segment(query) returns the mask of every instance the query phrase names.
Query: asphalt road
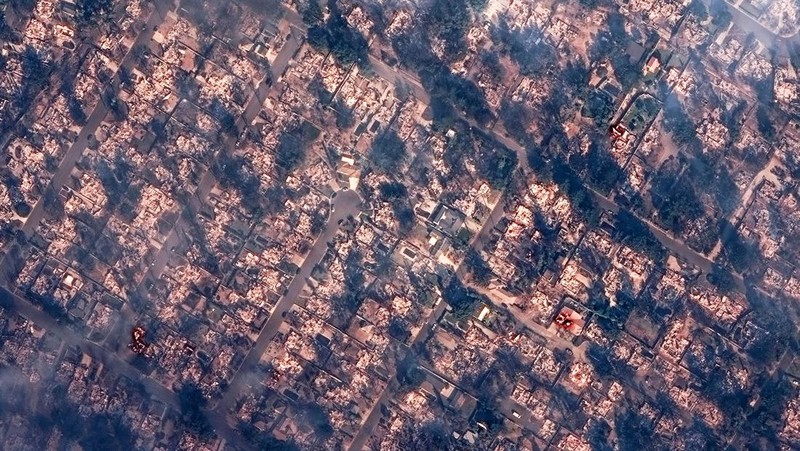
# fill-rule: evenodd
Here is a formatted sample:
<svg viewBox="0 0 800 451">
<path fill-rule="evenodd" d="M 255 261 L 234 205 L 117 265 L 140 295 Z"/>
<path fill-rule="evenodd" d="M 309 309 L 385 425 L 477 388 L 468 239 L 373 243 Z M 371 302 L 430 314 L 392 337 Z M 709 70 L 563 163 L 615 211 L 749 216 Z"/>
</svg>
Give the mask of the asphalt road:
<svg viewBox="0 0 800 451">
<path fill-rule="evenodd" d="M 93 134 L 102 122 L 108 112 L 108 108 L 102 99 L 100 99 L 88 118 L 86 123 L 76 139 L 65 154 L 47 187 L 57 193 L 68 180 L 76 163 L 80 160 L 88 144 L 88 137 Z M 142 44 L 151 41 L 156 26 L 161 23 L 171 5 L 166 0 L 157 2 L 155 10 L 151 15 L 144 29 L 140 32 L 131 48 L 131 50 Z M 45 215 L 44 206 L 44 196 L 41 196 L 30 212 L 21 229 L 27 237 L 31 237 Z M 133 66 L 135 59 L 130 49 L 119 66 L 129 69 Z M 6 261 L 13 254 L 9 251 L 0 261 L 0 267 L 7 268 L 14 267 L 18 262 Z M 111 83 L 117 83 L 119 78 L 115 77 Z"/>
<path fill-rule="evenodd" d="M 264 327 L 261 334 L 226 391 L 219 405 L 228 407 L 241 391 L 245 374 L 252 370 L 266 347 L 275 334 L 284 314 L 294 302 L 302 289 L 315 264 L 321 259 L 327 248 L 327 243 L 337 232 L 340 220 L 350 215 L 358 215 L 361 200 L 355 192 L 347 191 L 338 194 L 332 203 L 335 208 L 324 232 L 313 246 L 300 270 Z M 31 303 L 4 288 L 0 288 L 0 304 L 10 310 L 21 314 L 39 326 L 51 331 L 68 345 L 77 347 L 97 361 L 103 363 L 107 371 L 141 384 L 147 394 L 174 408 L 178 408 L 177 398 L 172 391 L 141 373 L 117 354 L 94 343 L 74 331 L 66 324 L 56 320 Z M 49 184 L 49 188 L 58 192 L 68 180 L 75 165 L 81 158 L 89 142 L 89 136 L 94 134 L 108 113 L 108 107 L 100 100 L 89 116 L 86 124 L 66 153 Z M 209 409 L 206 413 L 219 435 L 229 443 L 246 450 L 249 446 L 227 423 L 226 409 Z M 262 80 L 238 121 L 240 127 L 250 123 L 258 113 L 269 91 L 269 82 Z M 138 35 L 131 49 L 150 41 L 157 25 L 161 22 L 172 5 L 166 1 L 160 1 L 142 32 Z M 182 225 L 180 219 L 155 257 L 150 268 L 152 273 L 160 274 L 167 263 L 173 246 L 177 245 L 181 239 L 175 231 Z M 301 46 L 296 30 L 276 59 L 272 68 L 273 76 L 279 76 L 286 68 L 290 59 Z M 45 215 L 43 199 L 40 199 L 27 217 L 22 229 L 27 236 L 31 236 Z M 216 182 L 209 170 L 203 177 L 196 193 L 196 201 L 205 200 Z M 135 61 L 130 51 L 120 65 L 130 69 Z M 223 145 L 231 148 L 236 145 L 236 138 L 230 138 Z M 9 262 L 3 261 L 3 267 L 7 267 Z"/>
<path fill-rule="evenodd" d="M 100 125 L 108 112 L 108 107 L 101 98 L 88 118 L 86 123 L 79 134 L 76 140 L 67 151 L 54 175 L 51 179 L 49 186 L 56 192 L 67 182 L 75 165 L 82 155 L 88 145 L 88 137 L 93 134 Z M 139 35 L 119 66 L 129 69 L 133 67 L 135 60 L 132 50 L 140 45 L 150 42 L 154 33 L 154 28 L 162 22 L 166 14 L 168 6 L 166 1 L 156 2 L 156 7 L 144 29 Z M 30 237 L 44 216 L 44 200 L 43 195 L 32 209 L 24 224 L 22 230 Z M 119 81 L 115 74 L 115 81 Z"/>
<path fill-rule="evenodd" d="M 798 36 L 797 30 L 791 35 L 783 36 L 776 33 L 762 24 L 757 20 L 738 7 L 741 1 L 736 0 L 734 5 L 725 0 L 725 4 L 732 16 L 732 20 L 735 24 L 746 32 L 751 32 L 761 41 L 765 44 L 769 44 L 774 45 L 776 40 L 784 40 L 788 42 Z M 709 2 L 704 2 L 708 5 Z"/>
<path fill-rule="evenodd" d="M 372 70 L 377 76 L 396 86 L 401 82 L 409 88 L 417 99 L 426 104 L 430 103 L 430 97 L 428 93 L 418 80 L 418 78 L 402 69 L 389 66 L 376 56 L 369 54 L 369 60 Z M 303 34 L 307 32 L 307 27 L 303 22 L 301 16 L 293 10 L 288 9 L 283 17 L 286 20 L 296 29 Z"/>
<path fill-rule="evenodd" d="M 268 95 L 272 81 L 278 78 L 285 71 L 289 60 L 297 51 L 301 45 L 296 33 L 292 33 L 292 37 L 287 41 L 279 53 L 271 68 L 271 77 L 265 77 L 258 83 L 243 109 L 243 113 L 237 120 L 237 124 L 240 130 L 250 125 L 260 111 L 262 106 Z M 150 275 L 155 278 L 161 275 L 168 262 L 173 249 L 179 245 L 181 240 L 180 231 L 187 227 L 186 221 L 180 216 L 152 261 L 149 270 Z M 197 209 L 206 201 L 211 191 L 218 181 L 208 169 L 202 177 L 192 200 L 194 205 L 190 206 Z M 221 149 L 233 150 L 237 144 L 237 137 L 230 137 L 222 144 Z"/>
<path fill-rule="evenodd" d="M 154 257 L 149 269 L 150 275 L 155 278 L 160 276 L 169 260 L 173 248 L 177 247 L 181 243 L 180 231 L 188 227 L 188 225 L 181 214 L 161 247 Z M 264 78 L 258 85 L 243 109 L 243 113 L 237 120 L 240 129 L 250 124 L 260 111 L 270 85 L 268 78 Z M 191 200 L 192 205 L 184 206 L 184 209 L 199 208 L 205 203 L 211 191 L 216 186 L 217 180 L 208 168 L 203 175 Z M 221 146 L 216 155 L 225 150 L 231 151 L 237 146 L 237 137 L 228 137 Z"/>
<path fill-rule="evenodd" d="M 290 59 L 295 55 L 302 45 L 302 41 L 301 37 L 304 33 L 303 31 L 295 26 L 291 26 L 291 34 L 272 63 L 271 68 L 273 80 L 277 80 L 285 72 L 289 64 Z M 294 25 L 291 21 L 290 25 Z"/>
<path fill-rule="evenodd" d="M 348 448 L 351 451 L 359 451 L 363 449 L 382 416 L 381 406 L 387 406 L 394 397 L 398 388 L 397 375 L 395 374 L 390 380 L 383 392 L 368 414 L 361 427 Z M 479 231 L 474 237 L 469 246 L 479 252 L 487 242 L 493 228 L 502 217 L 504 212 L 503 206 L 506 200 L 500 198 Z M 406 356 L 416 344 L 425 342 L 432 331 L 434 326 L 448 305 L 444 302 L 440 302 L 429 316 L 420 331 L 406 351 Z M 455 273 L 460 274 L 460 264 Z"/>
<path fill-rule="evenodd" d="M 70 328 L 64 323 L 55 319 L 26 300 L 14 294 L 5 288 L 0 287 L 0 305 L 11 313 L 18 313 L 34 323 L 59 337 L 68 346 L 77 347 L 96 361 L 102 363 L 107 371 L 119 376 L 125 376 L 133 381 L 142 385 L 146 393 L 173 407 L 177 407 L 177 399 L 173 393 L 157 382 L 145 376 L 137 369 L 121 358 L 87 339 Z"/>
<path fill-rule="evenodd" d="M 393 85 L 397 86 L 401 83 L 410 89 L 416 99 L 425 104 L 430 104 L 430 96 L 427 91 L 420 82 L 417 77 L 399 68 L 394 68 L 385 63 L 377 57 L 370 54 L 369 59 L 372 70 L 375 74 Z"/>
<path fill-rule="evenodd" d="M 399 69 L 392 68 L 375 56 L 370 55 L 370 63 L 375 74 L 396 85 L 401 82 L 410 88 L 416 98 L 427 104 L 430 98 L 427 92 L 415 76 Z M 640 218 L 645 222 L 659 241 L 668 249 L 690 263 L 707 272 L 711 270 L 713 262 L 706 257 L 694 251 L 681 241 L 669 235 L 650 221 Z M 363 448 L 381 417 L 380 406 L 388 404 L 396 392 L 396 375 L 391 380 L 365 421 L 349 447 L 349 451 L 359 451 Z M 584 349 L 574 346 L 545 327 L 531 320 L 513 304 L 507 309 L 520 323 L 561 347 L 572 350 L 574 357 L 580 360 L 586 359 Z M 473 127 L 477 127 L 490 134 L 500 143 L 517 153 L 520 164 L 530 171 L 526 149 L 513 140 L 487 128 L 477 126 L 474 122 L 468 120 Z M 472 248 L 481 249 L 485 242 L 492 228 L 503 215 L 502 199 L 491 213 L 484 225 L 471 244 Z M 598 205 L 602 208 L 616 213 L 621 209 L 617 204 L 594 190 L 590 190 Z M 425 337 L 441 313 L 431 315 L 417 339 Z M 494 303 L 495 307 L 502 308 L 506 303 L 496 301 L 495 293 L 486 293 Z M 442 302 L 441 309 L 446 306 Z"/>
<path fill-rule="evenodd" d="M 671 236 L 658 226 L 645 218 L 639 218 L 648 226 L 659 241 L 668 249 L 690 263 L 707 272 L 711 270 L 713 262 L 705 256 L 693 250 L 681 240 Z M 397 84 L 400 79 L 408 86 L 412 88 L 415 96 L 424 103 L 429 97 L 417 78 L 413 75 L 401 70 L 396 70 L 390 67 L 377 58 L 371 55 L 370 60 L 374 72 L 388 81 Z M 531 169 L 528 164 L 527 153 L 526 149 L 514 140 L 485 127 L 481 127 L 471 120 L 463 118 L 474 127 L 478 128 L 489 134 L 500 143 L 517 153 L 519 163 L 527 170 Z M 590 188 L 589 189 L 598 205 L 602 208 L 616 213 L 621 209 L 616 203 Z M 491 214 L 493 220 L 497 216 L 498 210 L 497 207 Z"/>
<path fill-rule="evenodd" d="M 649 228 L 656 238 L 660 241 L 663 246 L 689 263 L 699 268 L 705 272 L 709 272 L 713 266 L 714 262 L 707 257 L 697 252 L 692 249 L 682 241 L 672 236 L 652 222 L 644 218 L 639 217 Z M 621 209 L 618 205 L 609 199 L 597 192 L 590 189 L 599 207 L 603 209 L 616 213 Z"/>
<path fill-rule="evenodd" d="M 650 229 L 653 234 L 666 248 L 686 261 L 707 273 L 711 271 L 713 263 L 709 258 L 693 250 L 681 240 L 671 236 L 649 220 L 640 218 Z M 370 62 L 375 73 L 395 85 L 402 80 L 413 92 L 416 98 L 427 103 L 429 96 L 416 77 L 404 71 L 391 68 L 375 56 L 370 55 Z M 388 404 L 394 394 L 396 376 L 391 381 L 354 439 L 349 449 L 353 451 L 358 451 L 362 449 L 381 417 L 379 406 Z M 511 305 L 508 310 L 519 322 L 535 332 L 561 347 L 572 350 L 574 357 L 580 360 L 585 360 L 585 350 L 558 336 L 547 328 L 531 320 L 515 306 Z M 526 149 L 515 141 L 483 127 L 478 127 L 492 135 L 500 143 L 517 153 L 520 164 L 529 170 Z M 473 248 L 481 249 L 488 234 L 503 212 L 501 200 L 471 244 Z M 589 189 L 600 208 L 616 213 L 621 209 L 616 203 L 597 192 Z M 503 308 L 504 302 L 495 302 L 496 294 L 492 292 L 486 293 L 493 301 L 495 307 Z M 423 328 L 423 332 L 428 333 L 432 322 L 439 315 L 432 315 L 428 324 Z M 473 126 L 477 127 L 473 122 L 468 120 Z"/>
<path fill-rule="evenodd" d="M 249 376 L 256 367 L 263 353 L 276 334 L 285 314 L 297 299 L 313 269 L 327 251 L 328 243 L 338 231 L 340 221 L 350 215 L 356 216 L 360 210 L 361 200 L 354 191 L 342 191 L 334 198 L 331 216 L 323 232 L 314 244 L 299 270 L 262 329 L 256 342 L 247 355 L 216 406 L 208 411 L 209 419 L 222 437 L 238 446 L 248 447 L 227 423 L 227 413 L 243 390 L 248 388 Z M 147 393 L 173 407 L 177 407 L 177 399 L 174 393 L 140 372 L 117 355 L 91 342 L 21 298 L 0 287 L 0 301 L 58 336 L 68 344 L 78 347 L 105 365 L 109 372 L 125 376 L 142 385 Z M 57 192 L 66 182 L 75 164 L 80 158 L 88 143 L 88 137 L 100 124 L 108 111 L 102 100 L 88 118 L 87 124 L 66 154 L 50 184 Z M 390 67 L 374 56 L 369 56 L 375 74 L 394 84 L 401 82 L 410 87 L 416 98 L 425 103 L 429 102 L 429 96 L 416 77 L 401 70 Z M 375 404 L 351 444 L 350 450 L 362 449 L 381 417 L 381 406 L 387 405 L 395 394 L 396 380 L 395 375 Z M 706 271 L 710 270 L 712 262 L 649 222 L 645 221 L 659 240 L 673 252 Z M 297 29 L 276 58 L 272 70 L 275 78 L 282 74 L 291 58 L 300 46 L 299 31 L 305 28 L 298 16 L 291 12 L 285 16 Z M 180 240 L 176 232 L 183 219 L 179 220 L 154 260 L 151 270 L 154 274 L 160 274 L 168 260 L 171 250 Z M 246 106 L 238 124 L 247 124 L 256 116 L 267 90 L 262 82 Z M 502 199 L 473 241 L 472 246 L 482 246 L 486 234 L 502 214 Z M 44 216 L 42 200 L 34 206 L 22 229 L 29 237 Z M 427 337 L 446 305 L 440 302 L 413 343 L 421 342 Z M 520 163 L 527 166 L 526 150 L 513 141 L 492 131 L 488 131 L 501 143 L 518 153 Z M 564 341 L 540 325 L 530 323 L 512 307 L 510 311 L 527 326 L 544 336 L 560 343 Z M 160 14 L 154 13 L 145 29 L 137 38 L 134 46 L 152 39 L 153 29 L 162 19 Z M 204 177 L 196 193 L 199 200 L 204 200 L 216 182 L 209 171 Z M 597 202 L 602 208 L 616 212 L 620 209 L 614 202 L 597 193 L 593 193 Z M 121 64 L 129 68 L 132 64 L 132 55 L 128 54 Z M 224 145 L 236 146 L 233 138 Z"/>
<path fill-rule="evenodd" d="M 389 382 L 378 400 L 373 406 L 350 445 L 349 450 L 354 451 L 362 450 L 381 418 L 381 406 L 388 406 L 396 393 L 398 386 L 396 373 Z M 477 251 L 481 250 L 488 240 L 492 230 L 499 220 L 503 217 L 505 198 L 500 198 L 488 216 L 481 228 L 471 241 L 470 247 Z M 447 306 L 446 302 L 440 302 L 429 316 L 420 331 L 406 351 L 406 355 L 419 343 L 425 342 L 432 331 L 434 326 L 442 315 Z M 456 274 L 460 274 L 461 265 L 455 270 Z"/>
<path fill-rule="evenodd" d="M 665 247 L 688 262 L 700 268 L 704 271 L 709 271 L 714 263 L 703 255 L 691 249 L 681 240 L 671 236 L 658 226 L 646 219 L 639 217 L 650 228 L 653 233 Z M 417 100 L 427 103 L 429 96 L 417 77 L 403 70 L 392 68 L 375 56 L 370 55 L 370 62 L 375 73 L 390 82 L 396 84 L 401 80 L 407 86 L 411 87 Z M 482 127 L 468 118 L 463 117 L 470 125 L 489 134 L 501 144 L 517 153 L 519 164 L 526 169 L 530 170 L 526 149 L 514 140 L 486 127 Z M 590 188 L 589 189 L 598 205 L 602 208 L 616 213 L 621 209 L 616 203 Z M 492 217 L 496 217 L 497 209 L 492 212 Z"/>
<path fill-rule="evenodd" d="M 494 228 L 500 221 L 504 217 L 505 213 L 504 209 L 506 200 L 504 194 L 497 202 L 490 213 L 485 220 L 479 231 L 474 237 L 470 246 L 476 251 L 480 252 L 490 239 Z"/>
<path fill-rule="evenodd" d="M 340 222 L 349 216 L 355 216 L 360 212 L 361 200 L 357 193 L 349 190 L 339 192 L 332 202 L 333 208 L 327 224 L 324 230 L 315 242 L 286 291 L 274 308 L 269 318 L 261 330 L 256 342 L 248 353 L 216 406 L 218 412 L 227 412 L 234 404 L 240 393 L 247 388 L 250 374 L 255 370 L 262 355 L 267 348 L 270 342 L 276 335 L 286 313 L 296 301 L 314 267 L 322 258 L 328 250 L 328 244 L 334 237 L 338 231 Z"/>
<path fill-rule="evenodd" d="M 707 272 L 711 270 L 713 262 L 705 256 L 693 250 L 681 240 L 672 236 L 648 219 L 639 217 L 649 228 L 662 245 L 688 262 Z M 512 139 L 506 137 L 492 130 L 487 130 L 495 139 L 506 147 L 516 152 L 518 156 L 519 161 L 525 168 L 530 170 L 527 158 L 527 152 L 525 148 Z M 621 209 L 615 202 L 589 187 L 587 188 L 600 208 L 615 213 Z"/>
<path fill-rule="evenodd" d="M 97 361 L 102 362 L 107 370 L 114 374 L 126 377 L 135 382 L 140 383 L 146 393 L 178 410 L 177 398 L 172 391 L 146 376 L 115 353 L 88 340 L 27 301 L 4 288 L 0 288 L 0 302 L 9 309 L 21 314 L 40 326 L 54 333 L 68 345 L 77 347 Z M 75 141 L 66 152 L 48 186 L 57 193 L 68 180 L 75 164 L 79 161 L 88 145 L 90 135 L 94 134 L 108 113 L 108 108 L 101 99 L 93 110 Z M 171 1 L 166 0 L 155 3 L 156 9 L 136 39 L 131 49 L 150 42 L 156 28 L 163 20 L 169 10 L 174 7 Z M 208 411 L 207 415 L 221 437 L 229 443 L 233 443 L 245 449 L 249 446 L 226 424 L 224 412 Z M 33 207 L 22 228 L 23 232 L 30 237 L 45 216 L 43 197 Z M 258 112 L 267 89 L 260 89 L 252 98 L 246 109 L 245 121 L 251 121 Z M 178 241 L 173 232 L 155 260 L 153 265 L 162 270 L 168 259 L 168 250 Z M 206 197 L 215 184 L 215 180 L 209 171 L 198 186 L 198 196 Z M 129 50 L 119 66 L 130 69 L 135 63 L 135 56 Z M 12 263 L 4 260 L 1 267 L 8 267 Z M 231 139 L 231 145 L 235 145 L 235 139 Z M 9 253 L 3 258 L 10 257 L 13 253 Z M 116 77 L 113 82 L 115 86 L 118 81 Z"/>
<path fill-rule="evenodd" d="M 349 451 L 359 451 L 363 449 L 370 436 L 382 417 L 382 406 L 389 406 L 389 404 L 397 392 L 399 386 L 396 373 L 387 384 L 383 392 L 368 414 L 357 434 L 355 436 L 349 447 Z M 428 317 L 425 324 L 412 342 L 407 348 L 405 356 L 419 343 L 425 342 L 432 331 L 432 326 L 435 325 L 447 306 L 446 302 L 440 302 Z"/>
<path fill-rule="evenodd" d="M 95 361 L 103 364 L 104 371 L 117 377 L 125 377 L 142 388 L 145 394 L 164 403 L 176 412 L 181 412 L 177 396 L 173 392 L 149 377 L 115 353 L 91 341 L 74 331 L 66 324 L 55 319 L 26 300 L 14 294 L 5 288 L 0 287 L 0 305 L 10 313 L 18 313 L 40 327 L 45 329 L 62 340 L 66 346 L 75 347 L 91 357 Z M 224 413 L 213 411 L 206 411 L 207 417 L 215 428 L 218 435 L 228 443 L 236 444 L 240 449 L 249 449 L 249 445 L 231 428 L 224 422 Z"/>
<path fill-rule="evenodd" d="M 643 218 L 638 218 L 645 222 L 654 234 L 665 247 L 688 262 L 700 268 L 704 271 L 709 271 L 714 263 L 705 256 L 689 248 L 682 240 L 671 236 L 662 229 L 650 221 Z M 416 98 L 425 103 L 429 103 L 429 95 L 416 76 L 403 70 L 390 67 L 377 57 L 370 54 L 370 63 L 375 74 L 396 85 L 401 81 L 407 86 L 411 88 Z M 726 2 L 736 24 L 744 29 L 754 31 L 758 37 L 766 42 L 773 42 L 777 36 L 757 21 L 734 6 Z M 501 143 L 518 154 L 519 163 L 529 169 L 526 150 L 515 141 L 494 131 L 479 127 L 491 135 Z M 612 201 L 594 190 L 590 190 L 600 207 L 615 212 L 619 211 L 619 206 Z M 301 30 L 306 29 L 300 16 L 295 11 L 287 10 L 284 18 Z M 478 125 L 467 119 L 474 126 Z"/>
</svg>

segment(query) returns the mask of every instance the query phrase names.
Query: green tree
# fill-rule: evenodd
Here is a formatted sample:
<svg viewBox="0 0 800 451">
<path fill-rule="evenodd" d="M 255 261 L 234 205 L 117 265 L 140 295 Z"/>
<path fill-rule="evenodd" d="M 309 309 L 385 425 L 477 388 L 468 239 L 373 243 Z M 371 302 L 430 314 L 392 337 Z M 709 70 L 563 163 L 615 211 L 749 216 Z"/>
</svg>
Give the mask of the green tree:
<svg viewBox="0 0 800 451">
<path fill-rule="evenodd" d="M 336 1 L 332 0 L 327 3 L 330 12 L 327 22 L 321 23 L 321 11 L 316 10 L 314 6 L 310 5 L 303 12 L 303 20 L 310 22 L 308 37 L 309 44 L 321 51 L 330 51 L 338 63 L 347 66 L 356 64 L 360 67 L 365 68 L 369 66 L 368 51 L 368 43 L 360 32 L 350 27 L 340 11 Z M 310 0 L 314 4 L 317 0 Z"/>
<path fill-rule="evenodd" d="M 609 153 L 602 149 L 599 143 L 595 141 L 590 146 L 587 158 L 588 181 L 597 189 L 605 193 L 609 193 L 623 175 L 623 171 L 617 163 Z"/>
<path fill-rule="evenodd" d="M 757 125 L 759 132 L 763 135 L 766 140 L 771 140 L 775 137 L 776 131 L 772 120 L 769 113 L 764 105 L 759 105 L 756 112 Z"/>
<path fill-rule="evenodd" d="M 517 165 L 517 154 L 504 146 L 496 145 L 498 146 L 484 147 L 479 151 L 475 161 L 477 170 L 480 176 L 487 180 L 490 186 L 496 189 L 502 189 L 509 183 L 511 176 Z"/>
<path fill-rule="evenodd" d="M 754 243 L 749 243 L 736 231 L 723 245 L 723 251 L 726 259 L 736 271 L 741 273 L 745 272 L 749 269 L 756 267 L 759 256 L 757 248 Z"/>
<path fill-rule="evenodd" d="M 388 173 L 392 173 L 399 170 L 406 156 L 406 150 L 404 142 L 400 138 L 393 130 L 389 130 L 382 133 L 375 138 L 369 156 L 371 162 L 379 169 Z"/>
<path fill-rule="evenodd" d="M 315 402 L 307 402 L 300 405 L 301 418 L 314 430 L 321 441 L 325 441 L 332 436 L 334 431 L 328 414 L 324 408 Z"/>
<path fill-rule="evenodd" d="M 663 111 L 663 124 L 665 129 L 672 134 L 673 140 L 680 145 L 698 144 L 698 140 L 694 123 L 688 116 L 679 100 L 674 95 L 670 95 L 665 101 Z"/>
<path fill-rule="evenodd" d="M 615 215 L 615 228 L 620 238 L 627 244 L 636 249 L 645 253 L 658 261 L 664 256 L 664 249 L 661 244 L 646 224 L 633 214 L 626 210 L 622 209 Z"/>
<path fill-rule="evenodd" d="M 556 67 L 558 60 L 558 55 L 554 48 L 541 37 L 541 30 L 528 27 L 520 29 L 512 28 L 505 20 L 501 20 L 491 29 L 493 40 L 498 45 L 500 50 L 518 64 L 522 73 L 529 75 L 545 75 L 547 70 Z"/>
<path fill-rule="evenodd" d="M 308 0 L 305 4 L 301 9 L 302 19 L 305 24 L 309 27 L 317 26 L 321 24 L 323 20 L 324 16 L 321 5 L 319 0 Z"/>
<path fill-rule="evenodd" d="M 207 404 L 207 400 L 198 386 L 193 383 L 186 383 L 176 393 L 178 398 L 180 410 L 184 424 L 202 437 L 209 437 L 213 435 L 214 431 L 204 411 Z"/>
<path fill-rule="evenodd" d="M 471 248 L 470 248 L 465 258 L 465 262 L 468 270 L 472 275 L 473 279 L 478 285 L 487 286 L 493 277 L 493 273 L 491 269 L 483 258 L 480 253 Z"/>
<path fill-rule="evenodd" d="M 471 14 L 468 6 L 465 0 L 433 0 L 428 9 L 425 22 L 426 28 L 431 35 L 443 40 L 445 44 L 445 51 L 451 58 L 455 59 L 466 50 L 466 42 L 464 38 L 467 29 L 471 21 Z"/>
<path fill-rule="evenodd" d="M 736 289 L 736 282 L 734 277 L 729 270 L 719 263 L 715 263 L 712 267 L 712 269 L 710 273 L 705 276 L 708 282 L 715 286 L 721 293 L 728 294 Z"/>
<path fill-rule="evenodd" d="M 705 213 L 704 207 L 691 183 L 685 176 L 671 183 L 667 177 L 662 183 L 655 179 L 650 191 L 653 203 L 657 209 L 659 221 L 665 226 L 677 234 L 681 234 L 688 230 L 690 223 L 702 217 Z M 662 177 L 669 174 L 663 174 L 656 177 Z"/>
<path fill-rule="evenodd" d="M 452 277 L 450 281 L 442 292 L 443 300 L 448 303 L 453 310 L 453 315 L 456 319 L 461 320 L 470 318 L 481 301 L 483 301 L 483 297 L 473 289 L 465 286 L 459 281 L 457 277 Z"/>
<path fill-rule="evenodd" d="M 76 5 L 76 20 L 79 26 L 86 29 L 90 29 L 99 25 L 103 21 L 107 19 L 112 11 L 114 6 L 112 0 L 77 0 Z"/>
<path fill-rule="evenodd" d="M 692 0 L 688 6 L 687 10 L 698 18 L 701 22 L 706 20 L 708 17 L 708 11 L 705 4 L 702 0 Z"/>
<path fill-rule="evenodd" d="M 710 0 L 709 14 L 712 18 L 712 23 L 718 27 L 723 28 L 727 27 L 730 23 L 732 19 L 732 15 L 729 10 L 725 0 Z"/>
<path fill-rule="evenodd" d="M 397 371 L 397 379 L 403 389 L 414 389 L 419 387 L 424 381 L 426 377 L 425 372 L 417 364 L 414 358 L 410 356 L 408 356 L 399 363 Z"/>
</svg>

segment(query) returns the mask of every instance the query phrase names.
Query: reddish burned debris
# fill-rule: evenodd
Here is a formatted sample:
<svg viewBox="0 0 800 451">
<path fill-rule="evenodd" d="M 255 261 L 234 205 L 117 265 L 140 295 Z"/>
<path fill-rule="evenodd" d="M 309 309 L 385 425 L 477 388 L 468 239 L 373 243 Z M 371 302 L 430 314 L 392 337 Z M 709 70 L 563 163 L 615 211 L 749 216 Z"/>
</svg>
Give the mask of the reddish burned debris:
<svg viewBox="0 0 800 451">
<path fill-rule="evenodd" d="M 146 332 L 144 328 L 140 326 L 137 326 L 132 329 L 131 335 L 132 341 L 128 345 L 130 349 L 134 352 L 138 354 L 145 354 L 149 346 L 144 340 L 144 337 Z"/>
</svg>

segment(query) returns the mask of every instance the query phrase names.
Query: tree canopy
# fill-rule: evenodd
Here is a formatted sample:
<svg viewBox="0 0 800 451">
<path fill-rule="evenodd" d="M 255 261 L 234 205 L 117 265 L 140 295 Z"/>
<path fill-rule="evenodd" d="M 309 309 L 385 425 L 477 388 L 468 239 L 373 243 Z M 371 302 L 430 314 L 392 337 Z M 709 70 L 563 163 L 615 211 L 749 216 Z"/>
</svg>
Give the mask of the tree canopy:
<svg viewBox="0 0 800 451">
<path fill-rule="evenodd" d="M 469 318 L 474 312 L 478 305 L 484 298 L 473 289 L 462 284 L 457 277 L 452 277 L 450 281 L 443 290 L 442 294 L 444 301 L 448 303 L 453 310 L 453 316 L 460 320 Z"/>
<path fill-rule="evenodd" d="M 336 61 L 345 66 L 355 64 L 363 68 L 369 67 L 368 48 L 368 43 L 362 34 L 357 30 L 350 27 L 340 11 L 335 1 L 328 1 L 328 7 L 330 12 L 327 22 L 322 21 L 321 11 L 312 5 L 317 0 L 311 0 L 303 12 L 303 20 L 309 25 L 308 36 L 309 44 L 321 51 L 330 51 Z"/>
<path fill-rule="evenodd" d="M 475 159 L 476 168 L 481 177 L 487 180 L 492 187 L 496 189 L 502 189 L 509 183 L 511 176 L 517 165 L 517 154 L 506 147 L 500 145 L 481 149 Z"/>
<path fill-rule="evenodd" d="M 481 255 L 473 249 L 471 247 L 466 254 L 465 261 L 467 268 L 472 275 L 474 281 L 481 286 L 487 286 L 491 280 L 493 274 L 491 269 Z"/>
<path fill-rule="evenodd" d="M 76 20 L 79 26 L 89 29 L 98 25 L 101 21 L 106 19 L 113 9 L 114 4 L 113 4 L 112 0 L 77 0 L 76 5 Z"/>
<path fill-rule="evenodd" d="M 663 124 L 665 129 L 670 132 L 674 141 L 679 145 L 690 145 L 699 143 L 694 122 L 690 119 L 679 100 L 673 94 L 666 98 L 663 109 Z"/>
<path fill-rule="evenodd" d="M 180 410 L 182 415 L 182 419 L 187 426 L 203 437 L 210 437 L 214 432 L 212 427 L 204 411 L 207 401 L 199 387 L 192 383 L 186 383 L 177 392 Z"/>
<path fill-rule="evenodd" d="M 406 149 L 403 140 L 392 130 L 388 130 L 377 136 L 373 142 L 369 157 L 372 163 L 379 169 L 385 172 L 391 173 L 399 170 L 406 156 Z"/>
<path fill-rule="evenodd" d="M 620 237 L 629 245 L 634 248 L 647 254 L 656 260 L 660 260 L 664 253 L 664 249 L 661 244 L 646 224 L 637 217 L 626 210 L 620 210 L 615 217 L 615 228 Z"/>
</svg>

